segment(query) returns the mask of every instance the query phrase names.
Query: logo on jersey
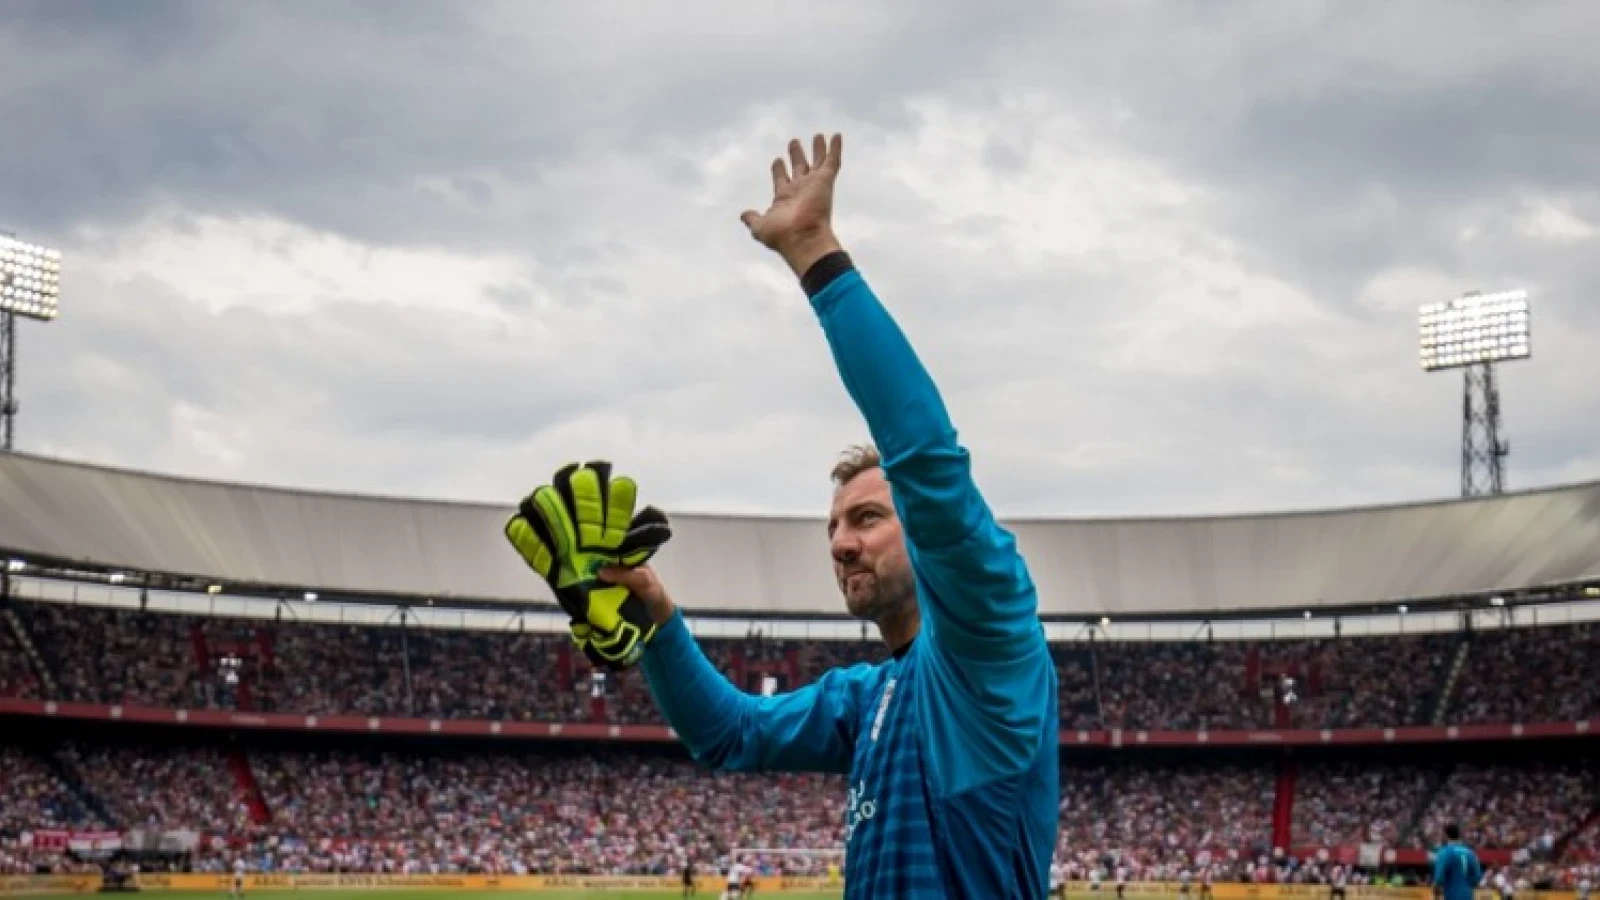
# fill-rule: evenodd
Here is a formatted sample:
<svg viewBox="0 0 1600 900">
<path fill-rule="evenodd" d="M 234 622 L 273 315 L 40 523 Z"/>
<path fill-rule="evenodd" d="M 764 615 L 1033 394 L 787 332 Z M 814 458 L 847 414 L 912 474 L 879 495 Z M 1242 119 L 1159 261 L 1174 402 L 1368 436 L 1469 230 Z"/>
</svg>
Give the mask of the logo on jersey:
<svg viewBox="0 0 1600 900">
<path fill-rule="evenodd" d="M 875 716 L 874 723 L 870 733 L 870 740 L 876 743 L 882 728 L 888 708 L 892 700 L 896 684 L 896 678 L 891 678 L 887 683 Z"/>
<path fill-rule="evenodd" d="M 848 843 L 859 825 L 873 818 L 876 811 L 876 801 L 865 797 L 866 786 L 863 779 L 850 789 L 847 796 L 845 831 L 844 840 Z"/>
</svg>

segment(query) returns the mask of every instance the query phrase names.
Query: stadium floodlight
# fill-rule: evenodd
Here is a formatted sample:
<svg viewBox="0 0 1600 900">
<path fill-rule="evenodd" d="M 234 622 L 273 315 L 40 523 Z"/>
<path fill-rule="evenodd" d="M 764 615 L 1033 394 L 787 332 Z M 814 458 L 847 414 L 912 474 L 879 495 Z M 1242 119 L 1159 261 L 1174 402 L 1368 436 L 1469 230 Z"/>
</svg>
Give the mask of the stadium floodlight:
<svg viewBox="0 0 1600 900">
<path fill-rule="evenodd" d="M 16 364 L 16 320 L 19 316 L 47 322 L 57 317 L 59 299 L 60 253 L 56 250 L 27 243 L 0 232 L 0 451 L 8 452 L 12 449 L 16 415 L 18 408 L 15 392 Z"/>
<path fill-rule="evenodd" d="M 1420 340 L 1420 363 L 1426 372 L 1530 357 L 1530 313 L 1526 290 L 1512 290 L 1493 294 L 1469 293 L 1449 302 L 1424 305 L 1419 312 Z"/>
<path fill-rule="evenodd" d="M 60 261 L 60 254 L 56 250 L 26 243 L 5 235 L 0 235 L 0 311 L 47 321 L 55 318 L 58 312 Z"/>
<path fill-rule="evenodd" d="M 1504 485 L 1504 460 L 1510 449 L 1501 438 L 1499 397 L 1494 370 L 1495 363 L 1531 358 L 1531 317 L 1527 291 L 1516 289 L 1493 293 L 1469 292 L 1449 301 L 1423 305 L 1419 310 L 1419 363 L 1425 372 L 1463 369 L 1464 391 L 1461 449 L 1461 496 L 1502 493 Z"/>
</svg>

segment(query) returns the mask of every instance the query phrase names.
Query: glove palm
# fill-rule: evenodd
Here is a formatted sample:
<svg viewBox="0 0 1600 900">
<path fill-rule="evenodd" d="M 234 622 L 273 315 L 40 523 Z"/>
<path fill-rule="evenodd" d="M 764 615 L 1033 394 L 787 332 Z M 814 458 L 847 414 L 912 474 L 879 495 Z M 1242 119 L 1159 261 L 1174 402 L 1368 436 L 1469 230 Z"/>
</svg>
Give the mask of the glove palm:
<svg viewBox="0 0 1600 900">
<path fill-rule="evenodd" d="M 572 636 L 591 661 L 603 668 L 621 670 L 634 666 L 657 629 L 642 600 L 623 587 L 598 580 L 599 569 L 609 565 L 636 566 L 648 561 L 671 536 L 665 513 L 649 505 L 635 513 L 637 485 L 630 477 L 612 477 L 610 462 L 592 461 L 581 465 L 574 463 L 559 469 L 548 485 L 541 486 L 525 498 L 505 526 L 506 537 L 530 567 L 548 582 L 559 603 L 571 618 Z"/>
</svg>

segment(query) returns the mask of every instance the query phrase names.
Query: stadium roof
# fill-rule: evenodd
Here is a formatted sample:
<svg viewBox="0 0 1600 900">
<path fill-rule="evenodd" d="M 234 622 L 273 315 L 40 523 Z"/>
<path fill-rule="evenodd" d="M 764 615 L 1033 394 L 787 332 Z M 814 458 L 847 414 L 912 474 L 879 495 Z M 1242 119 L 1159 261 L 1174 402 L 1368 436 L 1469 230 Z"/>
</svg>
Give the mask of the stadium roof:
<svg viewBox="0 0 1600 900">
<path fill-rule="evenodd" d="M 1494 497 L 1339 510 L 1178 518 L 1010 521 L 1040 589 L 1042 614 L 1052 617 L 1136 617 L 1345 608 L 1600 582 L 1600 481 Z M 550 596 L 504 543 L 501 533 L 507 506 L 349 495 L 203 481 L 13 454 L 0 456 L 0 552 L 91 569 L 160 573 L 223 582 L 229 589 L 249 585 L 304 589 L 358 597 L 548 604 Z M 822 519 L 677 514 L 674 539 L 656 565 L 677 600 L 689 611 L 805 616 L 840 614 Z"/>
</svg>

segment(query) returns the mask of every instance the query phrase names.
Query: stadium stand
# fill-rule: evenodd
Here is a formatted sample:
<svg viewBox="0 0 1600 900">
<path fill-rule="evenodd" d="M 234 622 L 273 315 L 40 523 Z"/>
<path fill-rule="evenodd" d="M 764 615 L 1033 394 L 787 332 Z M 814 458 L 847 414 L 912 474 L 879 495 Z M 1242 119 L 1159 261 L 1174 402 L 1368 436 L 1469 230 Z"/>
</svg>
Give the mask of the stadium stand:
<svg viewBox="0 0 1600 900">
<path fill-rule="evenodd" d="M 241 853 L 251 868 L 275 871 L 665 873 L 687 856 L 715 868 L 734 846 L 825 848 L 840 844 L 844 788 L 836 776 L 716 776 L 688 760 L 664 727 L 637 672 L 598 679 L 564 637 L 535 626 L 423 627 L 400 607 L 539 602 L 496 541 L 501 511 L 487 506 L 335 496 L 149 476 L 14 455 L 0 458 L 0 549 L 11 554 L 0 609 L 0 871 L 68 871 L 92 864 L 73 836 L 102 833 L 146 853 L 142 865 L 222 872 Z M 1078 871 L 1125 869 L 1132 880 L 1208 871 L 1215 880 L 1326 881 L 1335 865 L 1356 868 L 1353 882 L 1419 871 L 1444 821 L 1460 821 L 1485 857 L 1530 885 L 1570 886 L 1600 860 L 1600 779 L 1589 725 L 1600 720 L 1599 631 L 1592 622 L 1539 619 L 1539 605 L 1600 597 L 1600 551 L 1584 524 L 1600 504 L 1600 485 L 1479 500 L 1278 516 L 1018 524 L 1055 614 L 1076 623 L 1053 625 L 1063 739 L 1060 856 Z M 816 522 L 685 516 L 669 564 L 689 583 L 695 616 L 727 610 L 805 618 L 831 611 Z M 709 657 L 735 684 L 755 693 L 800 687 L 831 667 L 884 656 L 875 640 L 761 635 L 755 623 L 743 637 L 724 629 L 702 639 Z M 1277 617 L 1296 597 L 1310 615 L 1393 597 L 1446 598 L 1463 627 L 1310 633 L 1212 639 L 1209 615 Z M 313 588 L 338 603 L 384 604 L 398 613 L 384 622 L 299 621 L 297 597 Z M 172 596 L 214 597 L 225 583 L 253 602 L 144 609 L 145 593 L 117 581 L 126 572 Z M 1102 617 L 1146 616 L 1150 634 L 1118 637 Z M 1495 590 L 1535 609 L 1519 619 L 1485 607 Z M 823 860 L 773 856 L 759 867 L 815 873 Z M 1179 639 L 1163 617 L 1181 613 L 1204 631 Z"/>
<path fill-rule="evenodd" d="M 546 722 L 600 721 L 609 724 L 661 724 L 636 672 L 611 678 L 597 698 L 584 662 L 559 635 L 259 621 L 17 601 L 38 643 L 54 648 L 60 659 L 58 700 L 177 708 Z M 1064 727 L 1142 729 L 1382 728 L 1440 723 L 1573 722 L 1600 717 L 1600 682 L 1586 674 L 1600 646 L 1592 625 L 1507 629 L 1474 634 L 1368 637 L 1321 641 L 1082 642 L 1056 645 Z M 883 656 L 877 642 L 708 638 L 706 651 L 725 674 L 754 693 L 769 676 L 781 691 L 807 683 L 830 667 Z M 12 649 L 0 665 L 0 679 L 16 686 L 18 699 L 39 696 L 39 683 L 22 656 Z M 1472 660 L 1446 710 L 1436 717 L 1450 661 L 1461 642 L 1470 640 Z M 1297 678 L 1299 700 L 1286 710 L 1274 687 L 1285 674 Z M 225 678 L 223 659 L 236 661 L 233 684 Z"/>
<path fill-rule="evenodd" d="M 17 837 L 30 828 L 103 826 L 80 795 L 110 811 L 112 827 L 192 828 L 211 838 L 180 863 L 196 871 L 222 871 L 237 850 L 265 870 L 615 874 L 669 874 L 684 856 L 715 862 L 736 846 L 815 848 L 839 845 L 844 789 L 837 776 L 711 775 L 670 748 L 468 746 L 375 740 L 351 750 L 349 741 L 303 738 L 250 749 L 247 762 L 265 801 L 256 813 L 226 761 L 227 747 L 202 737 L 133 739 L 103 729 L 98 736 L 76 733 L 51 751 L 0 750 L 9 782 L 0 817 L 0 844 L 17 860 Z M 1312 847 L 1376 841 L 1388 846 L 1427 846 L 1426 835 L 1446 818 L 1465 822 L 1469 841 L 1486 850 L 1529 851 L 1528 861 L 1556 874 L 1569 870 L 1550 864 L 1555 842 L 1569 836 L 1578 845 L 1570 872 L 1592 857 L 1592 813 L 1597 786 L 1593 760 L 1551 765 L 1506 760 L 1471 765 L 1337 762 L 1312 768 L 1296 792 L 1296 840 Z M 1271 839 L 1276 765 L 1267 757 L 1240 762 L 1148 760 L 1103 757 L 1065 762 L 1060 850 L 1064 858 L 1117 859 L 1137 877 L 1176 876 L 1204 853 L 1216 860 L 1215 878 L 1237 878 L 1266 856 L 1282 881 L 1313 878 L 1326 868 L 1316 856 L 1277 857 Z M 79 773 L 75 790 L 59 772 Z M 789 859 L 788 872 L 814 871 Z"/>
<path fill-rule="evenodd" d="M 1463 724 L 1502 722 L 1573 721 L 1593 718 L 1600 707 L 1600 678 L 1595 677 L 1596 660 L 1600 660 L 1600 628 L 1588 623 L 1553 629 L 1516 629 L 1475 637 L 1471 654 L 1473 665 L 1465 669 L 1451 705 L 1449 720 Z"/>
<path fill-rule="evenodd" d="M 0 609 L 0 695 L 25 699 L 32 699 L 42 696 L 38 667 L 31 662 L 25 652 L 16 618 L 17 612 L 7 606 Z"/>
<path fill-rule="evenodd" d="M 669 871 L 682 854 L 715 861 L 734 846 L 829 847 L 839 842 L 841 787 L 832 777 L 713 776 L 663 749 L 609 747 L 590 757 L 527 749 L 388 748 L 361 753 L 248 746 L 248 753 L 213 744 L 157 747 L 111 743 L 104 735 L 66 740 L 44 755 L 12 747 L 2 757 L 7 778 L 0 839 L 15 864 L 18 836 L 32 828 L 190 830 L 219 839 L 185 862 L 200 870 L 224 868 L 229 848 L 248 848 L 261 865 L 302 870 L 463 871 L 647 874 Z M 597 687 L 559 636 L 257 621 L 13 600 L 38 643 L 58 649 L 60 700 L 254 712 L 341 713 L 623 724 L 656 721 L 646 689 L 631 672 Z M 1427 635 L 1317 642 L 1082 642 L 1055 646 L 1071 727 L 1269 727 L 1281 705 L 1270 688 L 1287 671 L 1305 679 L 1306 702 L 1294 715 L 1323 727 L 1401 725 L 1424 720 L 1460 636 Z M 1568 878 L 1591 856 L 1600 782 L 1594 763 L 1454 763 L 1449 755 L 1426 763 L 1335 759 L 1304 764 L 1294 780 L 1290 848 L 1425 847 L 1446 820 L 1460 821 L 1482 849 L 1526 852 L 1525 871 Z M 1272 824 L 1282 765 L 1272 757 L 1225 764 L 1204 756 L 1180 761 L 1077 758 L 1069 750 L 1062 808 L 1063 858 L 1116 858 L 1131 871 L 1153 877 L 1192 869 L 1196 853 L 1210 852 L 1229 877 L 1256 877 L 1259 860 L 1278 849 Z M 883 652 L 875 643 L 752 638 L 707 640 L 708 652 L 729 677 L 758 692 L 764 679 L 801 685 L 829 667 Z M 1564 626 L 1473 635 L 1473 652 L 1495 662 L 1493 679 L 1476 672 L 1461 683 L 1479 698 L 1482 684 L 1565 684 L 1547 665 L 1577 665 L 1592 651 L 1589 627 Z M 1592 692 L 1502 708 L 1600 719 Z M 26 696 L 40 684 L 14 648 L 0 668 Z M 1275 857 L 1269 877 L 1320 878 L 1327 865 L 1311 856 L 1284 873 Z M 1550 865 L 1561 842 L 1569 867 Z M 1459 705 L 1480 719 L 1484 705 Z"/>
</svg>

